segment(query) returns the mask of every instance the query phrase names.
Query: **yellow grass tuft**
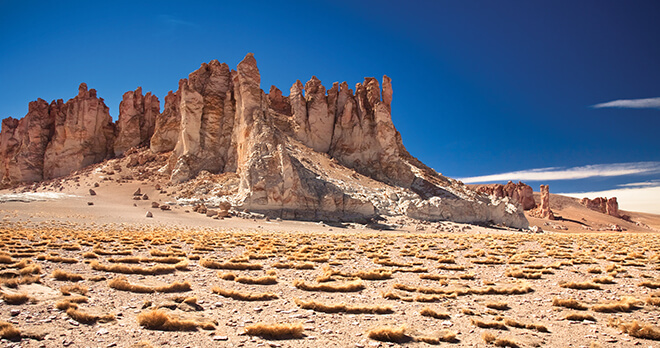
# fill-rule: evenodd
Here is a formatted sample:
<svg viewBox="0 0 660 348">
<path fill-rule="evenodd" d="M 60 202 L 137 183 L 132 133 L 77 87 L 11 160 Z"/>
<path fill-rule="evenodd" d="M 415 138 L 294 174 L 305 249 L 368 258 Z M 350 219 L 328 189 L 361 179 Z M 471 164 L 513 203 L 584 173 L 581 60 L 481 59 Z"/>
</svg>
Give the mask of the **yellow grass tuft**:
<svg viewBox="0 0 660 348">
<path fill-rule="evenodd" d="M 51 274 L 54 279 L 61 281 L 79 281 L 84 279 L 83 275 L 72 273 L 70 273 L 59 269 L 55 269 Z"/>
<path fill-rule="evenodd" d="M 369 338 L 379 341 L 385 342 L 389 342 L 402 343 L 410 340 L 410 337 L 405 334 L 407 327 L 404 325 L 398 327 L 385 326 L 372 329 L 367 334 Z"/>
<path fill-rule="evenodd" d="M 207 259 L 200 259 L 199 264 L 203 267 L 214 269 L 239 270 L 259 270 L 264 267 L 260 264 L 244 262 L 218 262 L 213 260 Z"/>
<path fill-rule="evenodd" d="M 559 285 L 560 287 L 573 289 L 580 290 L 586 290 L 590 289 L 599 290 L 603 289 L 598 285 L 590 281 L 585 281 L 583 282 L 570 282 L 560 283 Z"/>
<path fill-rule="evenodd" d="M 472 324 L 478 327 L 482 328 L 493 329 L 504 330 L 508 330 L 508 328 L 504 323 L 497 321 L 481 321 L 483 320 L 472 318 L 474 319 L 471 319 Z"/>
<path fill-rule="evenodd" d="M 0 321 L 0 338 L 10 340 L 19 340 L 21 337 L 21 332 L 10 323 L 5 321 Z"/>
<path fill-rule="evenodd" d="M 6 304 L 13 305 L 21 305 L 33 299 L 25 293 L 12 293 L 2 292 L 2 298 Z"/>
<path fill-rule="evenodd" d="M 77 293 L 81 295 L 86 295 L 88 291 L 88 289 L 86 286 L 78 284 L 74 284 L 72 285 L 68 285 L 60 287 L 61 292 L 64 296 L 68 296 L 72 294 L 70 293 Z"/>
<path fill-rule="evenodd" d="M 639 282 L 638 286 L 643 287 L 651 288 L 652 289 L 656 289 L 660 288 L 660 282 L 648 281 L 644 281 L 640 283 Z"/>
<path fill-rule="evenodd" d="M 520 344 L 510 338 L 499 338 L 493 334 L 489 332 L 484 332 L 482 335 L 482 339 L 488 344 L 492 344 L 498 347 L 507 347 L 516 348 L 520 347 Z"/>
<path fill-rule="evenodd" d="M 437 319 L 450 319 L 450 314 L 445 312 L 439 312 L 432 309 L 428 307 L 424 307 L 420 312 L 420 315 L 430 317 Z"/>
<path fill-rule="evenodd" d="M 162 310 L 154 310 L 140 313 L 137 317 L 138 324 L 146 329 L 168 331 L 195 331 L 200 325 L 198 322 L 190 320 L 183 320 L 172 317 Z"/>
<path fill-rule="evenodd" d="M 114 315 L 110 314 L 102 315 L 104 316 L 95 315 L 85 312 L 81 311 L 74 307 L 69 307 L 66 311 L 67 315 L 74 320 L 83 324 L 93 324 L 97 322 L 109 322 L 115 320 Z"/>
<path fill-rule="evenodd" d="M 108 283 L 109 287 L 119 290 L 132 292 L 139 293 L 150 293 L 159 292 L 164 293 L 183 292 L 191 290 L 191 285 L 188 281 L 180 282 L 174 282 L 170 284 L 162 286 L 158 286 L 154 287 L 135 284 L 128 282 L 127 278 L 122 276 L 111 280 Z"/>
<path fill-rule="evenodd" d="M 629 312 L 636 309 L 640 309 L 640 306 L 643 302 L 633 297 L 623 297 L 620 301 L 616 301 L 607 303 L 602 303 L 592 306 L 591 310 L 598 312 L 610 313 L 621 312 Z"/>
<path fill-rule="evenodd" d="M 650 324 L 640 324 L 636 319 L 630 323 L 619 323 L 618 327 L 622 332 L 634 337 L 638 338 L 656 340 L 660 340 L 660 328 L 657 327 Z"/>
<path fill-rule="evenodd" d="M 359 280 L 336 284 L 332 283 L 313 284 L 309 284 L 299 278 L 292 283 L 297 288 L 307 291 L 335 292 L 355 292 L 363 290 L 365 286 L 362 280 Z"/>
<path fill-rule="evenodd" d="M 527 323 L 519 322 L 519 321 L 509 318 L 508 318 L 504 320 L 505 324 L 510 327 L 520 328 L 524 329 L 535 330 L 539 332 L 549 332 L 549 331 L 546 326 L 542 325 L 543 324 Z"/>
<path fill-rule="evenodd" d="M 394 312 L 391 306 L 378 306 L 356 305 L 347 305 L 343 303 L 339 304 L 325 304 L 314 301 L 304 301 L 296 298 L 294 301 L 300 308 L 312 310 L 319 312 L 330 313 L 336 313 L 343 312 L 353 314 L 389 314 Z"/>
<path fill-rule="evenodd" d="M 587 306 L 574 299 L 566 299 L 554 298 L 552 304 L 554 306 L 563 307 L 578 310 L 587 310 L 588 308 Z"/>
<path fill-rule="evenodd" d="M 257 323 L 246 327 L 245 328 L 245 334 L 252 336 L 257 336 L 268 339 L 281 339 L 302 338 L 304 329 L 303 325 L 299 323 L 293 324 L 271 324 Z"/>
<path fill-rule="evenodd" d="M 152 275 L 157 275 L 171 273 L 175 272 L 177 270 L 176 265 L 157 265 L 149 267 L 135 266 L 120 264 L 105 265 L 100 263 L 96 261 L 92 261 L 90 265 L 94 270 L 101 271 L 117 273 L 129 274 Z"/>
<path fill-rule="evenodd" d="M 574 312 L 568 313 L 565 317 L 566 320 L 579 321 L 583 321 L 587 320 L 596 322 L 596 320 L 592 315 L 584 313 Z"/>
<path fill-rule="evenodd" d="M 246 293 L 238 291 L 232 290 L 223 289 L 219 287 L 213 287 L 212 292 L 222 296 L 231 298 L 236 300 L 247 301 L 265 301 L 277 299 L 280 297 L 273 293 Z"/>
<path fill-rule="evenodd" d="M 486 307 L 491 309 L 502 310 L 506 310 L 510 309 L 510 308 L 507 302 L 499 301 L 501 302 L 490 302 L 486 303 Z"/>
</svg>

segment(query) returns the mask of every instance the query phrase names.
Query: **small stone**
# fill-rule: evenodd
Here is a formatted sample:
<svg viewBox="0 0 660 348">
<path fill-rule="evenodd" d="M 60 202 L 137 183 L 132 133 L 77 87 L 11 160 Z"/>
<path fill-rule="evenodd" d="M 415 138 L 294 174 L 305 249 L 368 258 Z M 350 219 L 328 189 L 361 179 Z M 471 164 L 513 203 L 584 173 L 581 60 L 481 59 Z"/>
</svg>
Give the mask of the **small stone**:
<svg viewBox="0 0 660 348">
<path fill-rule="evenodd" d="M 228 336 L 224 336 L 215 335 L 212 339 L 216 341 L 226 341 L 228 340 Z"/>
<path fill-rule="evenodd" d="M 161 205 L 157 202 L 152 202 L 152 208 L 159 208 L 160 206 Z"/>
<path fill-rule="evenodd" d="M 142 195 L 141 190 L 141 188 L 138 188 L 133 194 L 133 196 L 140 196 Z"/>
<path fill-rule="evenodd" d="M 20 310 L 18 309 L 13 309 L 10 311 L 10 315 L 13 316 L 18 316 L 16 315 L 20 314 Z"/>
<path fill-rule="evenodd" d="M 95 196 L 96 194 L 96 193 L 93 189 L 89 189 L 89 193 L 91 196 Z"/>
<path fill-rule="evenodd" d="M 87 202 L 87 205 L 90 206 L 94 205 L 94 203 L 92 202 Z"/>
<path fill-rule="evenodd" d="M 153 216 L 153 215 L 149 210 L 146 214 L 147 219 L 148 218 L 152 218 Z"/>
</svg>

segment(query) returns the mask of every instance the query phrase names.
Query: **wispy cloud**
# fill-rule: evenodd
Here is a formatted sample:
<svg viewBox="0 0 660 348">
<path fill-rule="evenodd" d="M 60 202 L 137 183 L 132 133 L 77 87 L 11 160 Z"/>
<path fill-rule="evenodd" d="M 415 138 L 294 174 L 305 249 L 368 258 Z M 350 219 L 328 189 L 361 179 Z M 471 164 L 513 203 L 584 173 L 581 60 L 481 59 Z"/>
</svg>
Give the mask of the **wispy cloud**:
<svg viewBox="0 0 660 348">
<path fill-rule="evenodd" d="M 158 18 L 161 21 L 171 26 L 176 26 L 174 27 L 180 26 L 195 27 L 199 27 L 196 23 L 183 20 L 179 18 L 169 15 L 159 15 Z"/>
<path fill-rule="evenodd" d="M 623 184 L 617 185 L 618 187 L 625 188 L 636 188 L 651 187 L 655 187 L 660 186 L 660 180 L 652 180 L 650 181 L 638 182 Z"/>
<path fill-rule="evenodd" d="M 633 163 L 599 164 L 568 168 L 554 167 L 533 169 L 496 174 L 463 178 L 458 179 L 467 184 L 476 183 L 514 181 L 545 181 L 582 179 L 594 177 L 607 177 L 660 173 L 660 162 L 635 162 Z"/>
<path fill-rule="evenodd" d="M 636 108 L 634 109 L 651 108 L 660 109 L 660 96 L 655 98 L 633 99 L 622 99 L 593 105 L 592 108 Z"/>
<path fill-rule="evenodd" d="M 598 197 L 617 197 L 617 201 L 621 209 L 631 211 L 651 213 L 656 214 L 660 214 L 660 185 L 656 185 L 658 186 L 615 189 L 611 190 L 588 192 L 566 193 L 558 193 L 561 195 L 577 198 L 587 197 L 591 199 Z"/>
</svg>

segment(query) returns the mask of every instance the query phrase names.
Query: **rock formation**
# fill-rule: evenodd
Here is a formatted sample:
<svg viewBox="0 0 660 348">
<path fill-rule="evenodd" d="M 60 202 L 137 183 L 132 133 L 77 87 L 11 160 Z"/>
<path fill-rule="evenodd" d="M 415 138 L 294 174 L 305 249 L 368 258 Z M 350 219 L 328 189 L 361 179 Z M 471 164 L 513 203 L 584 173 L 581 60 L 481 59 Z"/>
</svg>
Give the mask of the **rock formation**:
<svg viewBox="0 0 660 348">
<path fill-rule="evenodd" d="M 53 136 L 46 150 L 44 157 L 44 178 L 48 179 L 69 174 L 73 171 L 101 161 L 112 156 L 115 128 L 107 106 L 102 99 L 97 97 L 94 89 L 88 90 L 87 85 L 83 82 L 79 88 L 79 92 L 77 96 L 65 103 L 59 100 L 50 104 L 50 112 L 55 114 L 55 127 Z"/>
<path fill-rule="evenodd" d="M 538 207 L 529 213 L 535 217 L 544 219 L 555 220 L 556 218 L 554 214 L 550 208 L 550 200 L 549 185 L 540 185 L 540 193 L 541 201 Z"/>
<path fill-rule="evenodd" d="M 150 150 L 156 153 L 159 153 L 171 151 L 175 148 L 179 135 L 181 120 L 180 104 L 181 100 L 179 92 L 173 93 L 171 90 L 165 98 L 163 112 L 156 117 L 154 133 L 150 141 Z"/>
<path fill-rule="evenodd" d="M 599 197 L 592 199 L 585 197 L 580 200 L 580 203 L 590 209 L 606 214 L 616 217 L 620 217 L 617 199 L 616 197 L 612 197 L 608 199 L 605 197 Z"/>
<path fill-rule="evenodd" d="M 116 125 L 117 135 L 114 145 L 114 152 L 115 156 L 120 156 L 130 148 L 150 143 L 154 130 L 156 118 L 160 113 L 160 106 L 158 98 L 149 92 L 144 97 L 140 86 L 134 91 L 124 92 L 123 99 L 120 103 L 118 120 Z"/>
<path fill-rule="evenodd" d="M 521 182 L 515 183 L 509 181 L 506 185 L 498 184 L 468 185 L 473 189 L 481 193 L 498 198 L 509 197 L 512 201 L 517 202 L 521 205 L 524 210 L 530 210 L 536 207 L 536 206 L 533 194 L 533 189 L 528 185 Z"/>
<path fill-rule="evenodd" d="M 171 152 L 167 166 L 162 169 L 174 184 L 215 174 L 214 182 L 223 188 L 215 196 L 241 210 L 249 210 L 283 218 L 349 220 L 383 215 L 406 215 L 417 219 L 500 224 L 520 228 L 529 226 L 520 208 L 510 202 L 517 199 L 524 207 L 529 205 L 529 195 L 523 184 L 503 186 L 501 197 L 487 197 L 469 189 L 460 182 L 444 177 L 422 163 L 407 152 L 392 121 L 391 108 L 393 92 L 390 78 L 384 75 L 381 86 L 375 78 L 366 78 L 351 90 L 346 82 L 333 84 L 329 90 L 314 76 L 304 85 L 299 80 L 292 86 L 288 97 L 274 86 L 267 95 L 260 87 L 260 74 L 253 54 L 248 54 L 234 71 L 216 60 L 204 64 L 185 79 L 180 80 L 178 90 L 166 96 L 162 115 L 158 113 L 158 100 L 149 94 L 143 97 L 140 88 L 123 96 L 116 131 L 104 102 L 82 83 L 78 96 L 66 102 L 51 103 L 46 114 L 35 106 L 35 118 L 43 131 L 30 133 L 39 140 L 29 154 L 44 152 L 43 179 L 60 176 L 115 155 L 121 155 L 130 148 L 150 141 L 150 151 L 156 153 Z M 4 120 L 0 140 L 0 167 L 11 183 L 40 180 L 39 176 L 13 175 L 23 144 L 35 142 L 23 140 L 20 121 Z"/>
</svg>

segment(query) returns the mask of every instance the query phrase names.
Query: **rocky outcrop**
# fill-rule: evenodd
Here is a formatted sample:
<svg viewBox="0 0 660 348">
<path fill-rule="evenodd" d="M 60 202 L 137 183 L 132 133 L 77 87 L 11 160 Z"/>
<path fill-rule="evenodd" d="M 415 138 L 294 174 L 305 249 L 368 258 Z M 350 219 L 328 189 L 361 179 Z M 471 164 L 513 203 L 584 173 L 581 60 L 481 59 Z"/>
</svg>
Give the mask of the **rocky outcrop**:
<svg viewBox="0 0 660 348">
<path fill-rule="evenodd" d="M 134 91 L 129 91 L 124 94 L 119 106 L 119 114 L 116 126 L 117 134 L 114 144 L 114 156 L 121 156 L 124 152 L 133 147 L 149 144 L 153 134 L 157 116 L 160 114 L 160 106 L 158 98 L 149 92 L 144 97 L 140 86 Z"/>
<path fill-rule="evenodd" d="M 59 101 L 51 103 L 50 112 L 55 114 L 55 127 L 53 137 L 46 150 L 44 157 L 44 178 L 48 179 L 61 176 L 67 175 L 73 171 L 101 161 L 112 156 L 115 128 L 107 107 L 102 98 L 98 98 L 94 89 L 88 90 L 86 83 L 82 83 L 79 88 L 79 92 L 77 96 L 63 104 Z"/>
<path fill-rule="evenodd" d="M 533 194 L 533 189 L 528 185 L 521 182 L 515 183 L 509 181 L 506 185 L 498 184 L 468 185 L 473 189 L 480 193 L 481 193 L 498 198 L 509 197 L 514 202 L 519 203 L 524 210 L 530 210 L 536 207 L 536 206 Z"/>
<path fill-rule="evenodd" d="M 580 203 L 590 209 L 609 215 L 616 217 L 621 217 L 619 211 L 618 203 L 616 197 L 612 197 L 608 199 L 605 197 L 599 197 L 592 199 L 585 197 L 580 200 Z"/>
<path fill-rule="evenodd" d="M 2 133 L 0 143 L 0 151 L 3 161 L 0 175 L 3 183 L 28 182 L 44 180 L 44 154 L 54 131 L 54 115 L 49 112 L 49 104 L 41 99 L 29 103 L 29 110 L 26 116 L 20 120 L 9 118 L 2 121 Z"/>
<path fill-rule="evenodd" d="M 551 220 L 555 220 L 556 218 L 550 207 L 550 200 L 549 185 L 540 185 L 540 203 L 535 209 L 530 212 L 530 215 L 539 218 Z"/>
<path fill-rule="evenodd" d="M 165 98 L 163 112 L 156 116 L 154 131 L 154 133 L 150 140 L 150 150 L 157 153 L 172 151 L 176 146 L 179 136 L 181 120 L 180 104 L 181 100 L 179 92 L 174 93 L 171 90 Z"/>
<path fill-rule="evenodd" d="M 124 94 L 116 133 L 104 101 L 82 83 L 78 96 L 65 103 L 52 103 L 47 109 L 53 125 L 41 127 L 52 132 L 44 151 L 43 178 L 60 176 L 115 155 L 121 155 L 130 148 L 150 142 L 150 151 L 157 153 L 171 151 L 167 165 L 160 172 L 169 173 L 172 183 L 182 183 L 198 177 L 218 174 L 215 197 L 230 203 L 237 210 L 249 210 L 281 218 L 349 220 L 370 218 L 376 215 L 404 215 L 432 221 L 446 220 L 480 223 L 491 223 L 520 228 L 529 226 L 520 208 L 511 202 L 514 198 L 526 203 L 527 191 L 516 186 L 496 197 L 487 197 L 469 189 L 461 183 L 438 174 L 408 153 L 392 121 L 391 108 L 393 92 L 390 78 L 384 76 L 381 84 L 374 78 L 366 78 L 352 90 L 347 83 L 335 83 L 327 90 L 315 76 L 304 84 L 298 81 L 292 86 L 288 98 L 273 86 L 267 95 L 260 87 L 260 74 L 253 54 L 248 54 L 233 72 L 226 64 L 213 60 L 180 81 L 178 90 L 165 97 L 163 113 L 158 115 L 158 100 L 149 94 L 143 97 L 141 89 Z M 11 177 L 10 170 L 16 167 L 8 159 L 16 159 L 24 142 L 20 124 L 11 119 L 4 122 L 0 140 L 3 174 Z"/>
</svg>

